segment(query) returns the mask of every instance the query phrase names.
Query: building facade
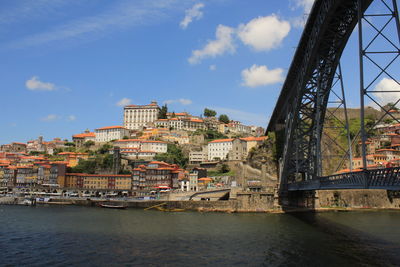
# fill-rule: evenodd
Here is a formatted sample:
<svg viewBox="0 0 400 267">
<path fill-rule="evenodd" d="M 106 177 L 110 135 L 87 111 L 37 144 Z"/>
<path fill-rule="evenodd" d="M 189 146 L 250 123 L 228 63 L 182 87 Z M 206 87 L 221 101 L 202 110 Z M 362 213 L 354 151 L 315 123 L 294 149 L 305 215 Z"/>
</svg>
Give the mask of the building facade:
<svg viewBox="0 0 400 267">
<path fill-rule="evenodd" d="M 160 109 L 156 101 L 154 101 L 147 105 L 128 105 L 124 107 L 124 127 L 131 130 L 139 130 L 149 125 L 158 119 L 158 116 Z"/>
<path fill-rule="evenodd" d="M 95 142 L 98 143 L 102 143 L 109 142 L 113 140 L 119 140 L 130 136 L 130 131 L 124 127 L 120 126 L 108 126 L 110 127 L 105 127 L 99 128 L 95 130 Z"/>
</svg>

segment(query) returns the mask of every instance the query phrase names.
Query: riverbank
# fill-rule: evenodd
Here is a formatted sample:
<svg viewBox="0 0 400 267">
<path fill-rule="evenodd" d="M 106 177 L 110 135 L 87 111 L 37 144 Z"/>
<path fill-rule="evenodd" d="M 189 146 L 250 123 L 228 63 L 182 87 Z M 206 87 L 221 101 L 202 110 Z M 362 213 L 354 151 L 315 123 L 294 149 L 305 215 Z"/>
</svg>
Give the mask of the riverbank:
<svg viewBox="0 0 400 267">
<path fill-rule="evenodd" d="M 314 204 L 310 206 L 286 206 L 282 207 L 276 204 L 276 200 L 274 195 L 265 193 L 238 193 L 235 199 L 212 201 L 207 201 L 203 200 L 199 201 L 163 200 L 127 200 L 105 199 L 93 199 L 53 198 L 46 202 L 37 201 L 37 205 L 71 205 L 93 207 L 98 207 L 105 203 L 117 206 L 123 206 L 133 209 L 147 209 L 154 206 L 161 205 L 165 211 L 174 210 L 178 210 L 204 212 L 244 213 L 285 213 L 308 212 L 340 212 L 363 211 L 376 211 L 393 210 L 400 211 L 400 207 L 396 204 L 391 206 L 379 205 L 372 206 L 362 205 L 355 205 L 358 203 L 352 203 L 353 205 L 348 204 L 351 202 L 339 201 L 339 205 L 335 205 L 337 201 L 329 201 L 329 203 L 334 205 L 326 206 L 315 205 L 315 203 L 321 204 L 320 198 L 332 194 L 332 192 L 319 192 L 317 199 L 314 194 L 312 199 Z M 7 205 L 28 205 L 25 201 L 24 197 L 9 197 L 0 197 L 0 204 Z M 378 195 L 383 192 L 374 192 L 374 196 Z M 352 192 L 351 195 L 353 199 L 356 192 Z M 342 197 L 348 195 L 342 191 Z M 385 204 L 380 198 L 378 202 Z M 362 193 L 365 197 L 365 191 L 357 193 Z M 337 196 L 336 190 L 333 194 Z M 310 199 L 306 201 L 309 203 Z"/>
</svg>

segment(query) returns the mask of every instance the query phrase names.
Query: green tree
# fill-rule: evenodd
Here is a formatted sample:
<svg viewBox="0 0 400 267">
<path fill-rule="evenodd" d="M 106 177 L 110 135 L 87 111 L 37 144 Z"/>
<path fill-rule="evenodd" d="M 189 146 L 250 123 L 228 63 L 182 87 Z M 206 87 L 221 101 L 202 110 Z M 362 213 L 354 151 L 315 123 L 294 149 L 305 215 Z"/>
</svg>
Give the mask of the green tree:
<svg viewBox="0 0 400 267">
<path fill-rule="evenodd" d="M 214 110 L 210 110 L 212 109 L 205 108 L 204 111 L 204 113 L 203 113 L 205 117 L 215 117 L 217 114 L 218 113 Z"/>
<path fill-rule="evenodd" d="M 168 109 L 167 104 L 165 104 L 161 107 L 158 117 L 158 119 L 167 119 L 167 117 Z"/>
<path fill-rule="evenodd" d="M 80 160 L 78 164 L 75 167 L 69 168 L 68 172 L 77 173 L 83 173 L 94 174 L 96 170 L 96 167 L 97 165 L 95 160 Z"/>
<path fill-rule="evenodd" d="M 110 153 L 109 152 L 109 150 L 112 149 L 112 145 L 108 143 L 104 144 L 97 150 L 97 153 L 102 154 Z"/>
<path fill-rule="evenodd" d="M 75 143 L 71 142 L 67 142 L 63 145 L 67 146 L 74 147 L 76 146 Z"/>
<path fill-rule="evenodd" d="M 172 164 L 178 164 L 180 167 L 185 168 L 188 162 L 188 158 L 184 156 L 184 155 L 180 147 L 174 144 L 168 144 L 168 146 L 167 153 L 157 154 L 154 159 L 158 161 L 163 161 Z"/>
<path fill-rule="evenodd" d="M 130 138 L 127 136 L 125 136 L 121 139 L 126 140 Z"/>
<path fill-rule="evenodd" d="M 225 114 L 221 114 L 219 117 L 219 121 L 226 124 L 230 122 L 230 121 L 229 117 Z"/>
<path fill-rule="evenodd" d="M 86 141 L 84 144 L 85 149 L 86 148 L 90 148 L 91 146 L 95 145 L 95 142 L 91 140 L 88 140 L 90 141 Z"/>
<path fill-rule="evenodd" d="M 224 164 L 221 165 L 219 169 L 220 173 L 227 173 L 231 170 L 230 169 L 228 165 L 224 163 Z"/>
</svg>

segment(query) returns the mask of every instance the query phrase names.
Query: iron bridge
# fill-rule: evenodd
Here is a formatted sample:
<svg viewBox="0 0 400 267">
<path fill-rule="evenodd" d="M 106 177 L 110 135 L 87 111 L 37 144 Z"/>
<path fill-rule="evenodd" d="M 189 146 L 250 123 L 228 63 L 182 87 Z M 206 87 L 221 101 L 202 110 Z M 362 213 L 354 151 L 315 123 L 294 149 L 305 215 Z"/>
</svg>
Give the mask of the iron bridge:
<svg viewBox="0 0 400 267">
<path fill-rule="evenodd" d="M 316 0 L 309 16 L 276 105 L 267 128 L 267 132 L 274 132 L 282 137 L 282 148 L 280 161 L 279 180 L 281 192 L 299 190 L 328 189 L 360 189 L 364 188 L 400 190 L 400 168 L 391 168 L 372 170 L 367 168 L 365 143 L 368 137 L 368 132 L 365 128 L 364 98 L 371 98 L 376 104 L 376 101 L 370 96 L 377 93 L 372 91 L 372 86 L 380 78 L 387 77 L 399 84 L 399 80 L 394 76 L 399 74 L 398 68 L 395 75 L 389 73 L 390 65 L 400 57 L 400 30 L 399 17 L 396 0 Z M 359 70 L 360 86 L 360 113 L 361 129 L 357 140 L 362 143 L 361 155 L 364 168 L 360 171 L 327 176 L 323 176 L 322 165 L 322 154 L 321 141 L 323 136 L 324 120 L 331 112 L 327 109 L 330 96 L 337 77 L 343 83 L 340 64 L 340 59 L 352 32 L 358 25 L 358 32 L 359 50 L 357 55 L 358 61 L 354 63 L 355 71 Z M 378 37 L 388 41 L 389 47 L 379 51 L 371 50 Z M 370 5 L 379 1 L 386 10 L 378 14 L 369 14 L 368 9 Z M 371 61 L 376 65 L 378 71 L 374 77 L 364 71 L 364 64 Z M 393 60 L 382 66 L 372 58 L 376 55 L 393 56 Z M 363 41 L 365 33 L 362 25 L 367 25 L 370 31 L 374 32 L 376 36 L 367 42 Z M 374 19 L 388 17 L 388 21 L 381 29 L 374 24 Z M 385 35 L 385 29 L 389 24 L 394 24 L 395 33 L 390 36 Z M 349 136 L 349 147 L 344 154 L 351 162 L 352 154 L 350 140 Z M 338 98 L 346 111 L 343 84 L 342 85 L 343 96 Z M 392 116 L 384 107 L 380 105 L 386 116 Z M 348 119 L 346 114 L 345 128 L 349 133 Z M 392 101 L 397 105 L 400 100 Z M 373 82 L 367 82 L 367 78 Z"/>
</svg>

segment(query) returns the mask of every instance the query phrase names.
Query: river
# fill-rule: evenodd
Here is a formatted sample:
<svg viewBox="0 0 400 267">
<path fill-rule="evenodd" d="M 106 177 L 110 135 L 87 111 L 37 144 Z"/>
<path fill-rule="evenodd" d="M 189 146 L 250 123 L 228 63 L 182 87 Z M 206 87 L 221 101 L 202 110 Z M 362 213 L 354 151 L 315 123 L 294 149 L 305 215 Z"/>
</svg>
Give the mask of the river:
<svg viewBox="0 0 400 267">
<path fill-rule="evenodd" d="M 116 210 L 71 206 L 39 206 L 35 207 L 13 206 L 0 206 L 0 266 L 25 265 L 36 266 L 178 266 L 395 266 L 400 263 L 400 212 L 391 211 L 369 212 L 353 212 L 286 214 L 237 214 L 186 212 L 171 213 L 130 209 L 126 210 Z"/>
</svg>

